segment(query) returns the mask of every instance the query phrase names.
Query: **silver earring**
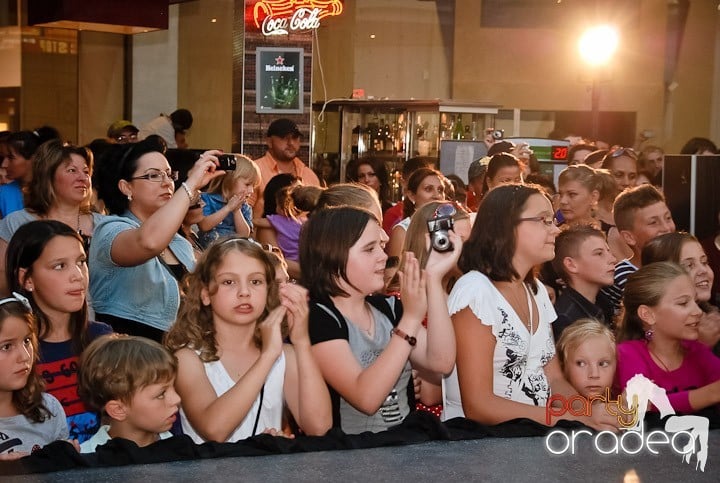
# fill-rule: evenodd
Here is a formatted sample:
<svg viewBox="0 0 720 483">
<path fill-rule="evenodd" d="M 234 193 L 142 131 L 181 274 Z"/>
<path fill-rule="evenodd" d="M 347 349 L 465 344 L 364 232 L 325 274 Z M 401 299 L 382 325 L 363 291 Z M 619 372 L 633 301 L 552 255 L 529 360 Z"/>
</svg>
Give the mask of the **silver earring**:
<svg viewBox="0 0 720 483">
<path fill-rule="evenodd" d="M 128 201 L 132 201 L 132 196 L 133 195 L 129 194 L 127 196 Z"/>
</svg>

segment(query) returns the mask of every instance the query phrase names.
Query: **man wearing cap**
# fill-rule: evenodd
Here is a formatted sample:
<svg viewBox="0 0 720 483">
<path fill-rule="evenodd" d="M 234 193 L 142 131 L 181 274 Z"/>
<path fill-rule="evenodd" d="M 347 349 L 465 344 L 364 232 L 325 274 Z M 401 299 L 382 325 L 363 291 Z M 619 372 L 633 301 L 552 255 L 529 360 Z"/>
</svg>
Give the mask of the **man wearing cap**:
<svg viewBox="0 0 720 483">
<path fill-rule="evenodd" d="M 138 138 L 142 140 L 153 134 L 158 135 L 164 139 L 168 148 L 187 148 L 188 146 L 185 139 L 186 131 L 190 129 L 193 123 L 193 117 L 190 111 L 186 109 L 178 109 L 169 115 L 161 114 L 144 125 L 140 130 Z"/>
<path fill-rule="evenodd" d="M 125 144 L 138 142 L 138 135 L 139 129 L 127 120 L 118 120 L 109 126 L 107 133 L 108 142 L 112 144 Z"/>
<path fill-rule="evenodd" d="M 263 191 L 269 180 L 277 174 L 288 173 L 300 179 L 304 185 L 321 186 L 316 174 L 297 157 L 300 146 L 300 142 L 302 135 L 294 121 L 283 117 L 272 122 L 268 128 L 267 135 L 267 150 L 265 155 L 255 160 L 260 169 L 261 177 L 260 183 L 258 188 L 247 202 L 253 206 L 254 215 L 259 218 L 262 214 L 264 205 L 263 200 Z"/>
</svg>

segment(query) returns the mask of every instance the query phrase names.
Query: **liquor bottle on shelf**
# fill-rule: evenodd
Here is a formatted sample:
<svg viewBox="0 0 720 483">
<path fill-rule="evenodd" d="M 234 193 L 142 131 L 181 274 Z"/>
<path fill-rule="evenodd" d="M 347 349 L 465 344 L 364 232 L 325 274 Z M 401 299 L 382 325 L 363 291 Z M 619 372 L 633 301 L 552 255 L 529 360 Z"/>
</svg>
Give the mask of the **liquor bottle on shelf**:
<svg viewBox="0 0 720 483">
<path fill-rule="evenodd" d="M 465 140 L 470 140 L 472 139 L 471 126 L 468 124 L 464 126 L 464 131 L 462 139 Z"/>
<path fill-rule="evenodd" d="M 353 160 L 358 158 L 359 152 L 359 148 L 361 133 L 362 129 L 360 125 L 356 125 L 356 127 L 352 129 L 351 144 L 351 152 Z"/>
<path fill-rule="evenodd" d="M 452 139 L 457 140 L 461 140 L 463 137 L 464 131 L 462 122 L 461 117 L 462 116 L 458 115 L 455 122 L 454 127 L 453 125 Z"/>
</svg>

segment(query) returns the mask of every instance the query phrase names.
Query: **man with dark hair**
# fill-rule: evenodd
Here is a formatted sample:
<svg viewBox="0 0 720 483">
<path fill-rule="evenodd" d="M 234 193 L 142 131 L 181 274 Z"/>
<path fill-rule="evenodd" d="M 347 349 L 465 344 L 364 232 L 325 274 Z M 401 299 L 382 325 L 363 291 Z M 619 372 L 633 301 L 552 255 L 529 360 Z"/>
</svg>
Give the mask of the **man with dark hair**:
<svg viewBox="0 0 720 483">
<path fill-rule="evenodd" d="M 138 137 L 140 140 L 144 139 L 153 134 L 158 135 L 164 139 L 168 148 L 180 148 L 184 149 L 188 147 L 185 137 L 193 122 L 193 116 L 189 110 L 183 108 L 175 110 L 171 115 L 161 114 L 150 121 L 141 128 Z"/>
<path fill-rule="evenodd" d="M 263 192 L 269 180 L 276 175 L 284 173 L 291 174 L 300 180 L 305 185 L 320 186 L 320 181 L 315 173 L 297 157 L 299 151 L 302 134 L 294 121 L 286 118 L 281 118 L 273 121 L 269 126 L 267 132 L 267 150 L 265 155 L 255 160 L 260 170 L 261 178 L 258 188 L 248 201 L 257 217 L 263 214 Z"/>
</svg>

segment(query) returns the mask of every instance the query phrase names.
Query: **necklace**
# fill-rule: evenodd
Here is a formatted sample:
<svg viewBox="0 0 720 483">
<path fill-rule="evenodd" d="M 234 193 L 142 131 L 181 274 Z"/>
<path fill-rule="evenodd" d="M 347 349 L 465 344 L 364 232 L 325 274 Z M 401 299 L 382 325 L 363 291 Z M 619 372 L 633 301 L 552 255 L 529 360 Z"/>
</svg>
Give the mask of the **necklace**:
<svg viewBox="0 0 720 483">
<path fill-rule="evenodd" d="M 654 360 L 658 361 L 666 372 L 672 372 L 671 370 L 659 356 L 656 352 L 651 349 L 649 343 L 647 346 L 649 352 L 653 358 Z"/>
<path fill-rule="evenodd" d="M 365 303 L 365 311 L 367 314 L 369 319 L 369 323 L 367 329 L 360 326 L 356 324 L 359 329 L 366 334 L 369 338 L 373 338 L 374 321 L 374 317 L 371 309 Z"/>
<path fill-rule="evenodd" d="M 532 299 L 528 288 L 526 282 L 520 282 L 526 297 L 527 309 L 527 314 L 520 310 L 523 306 L 522 297 L 518 295 L 516 290 L 512 291 L 514 305 L 511 303 L 521 321 L 532 336 L 533 332 L 533 318 Z"/>
</svg>

